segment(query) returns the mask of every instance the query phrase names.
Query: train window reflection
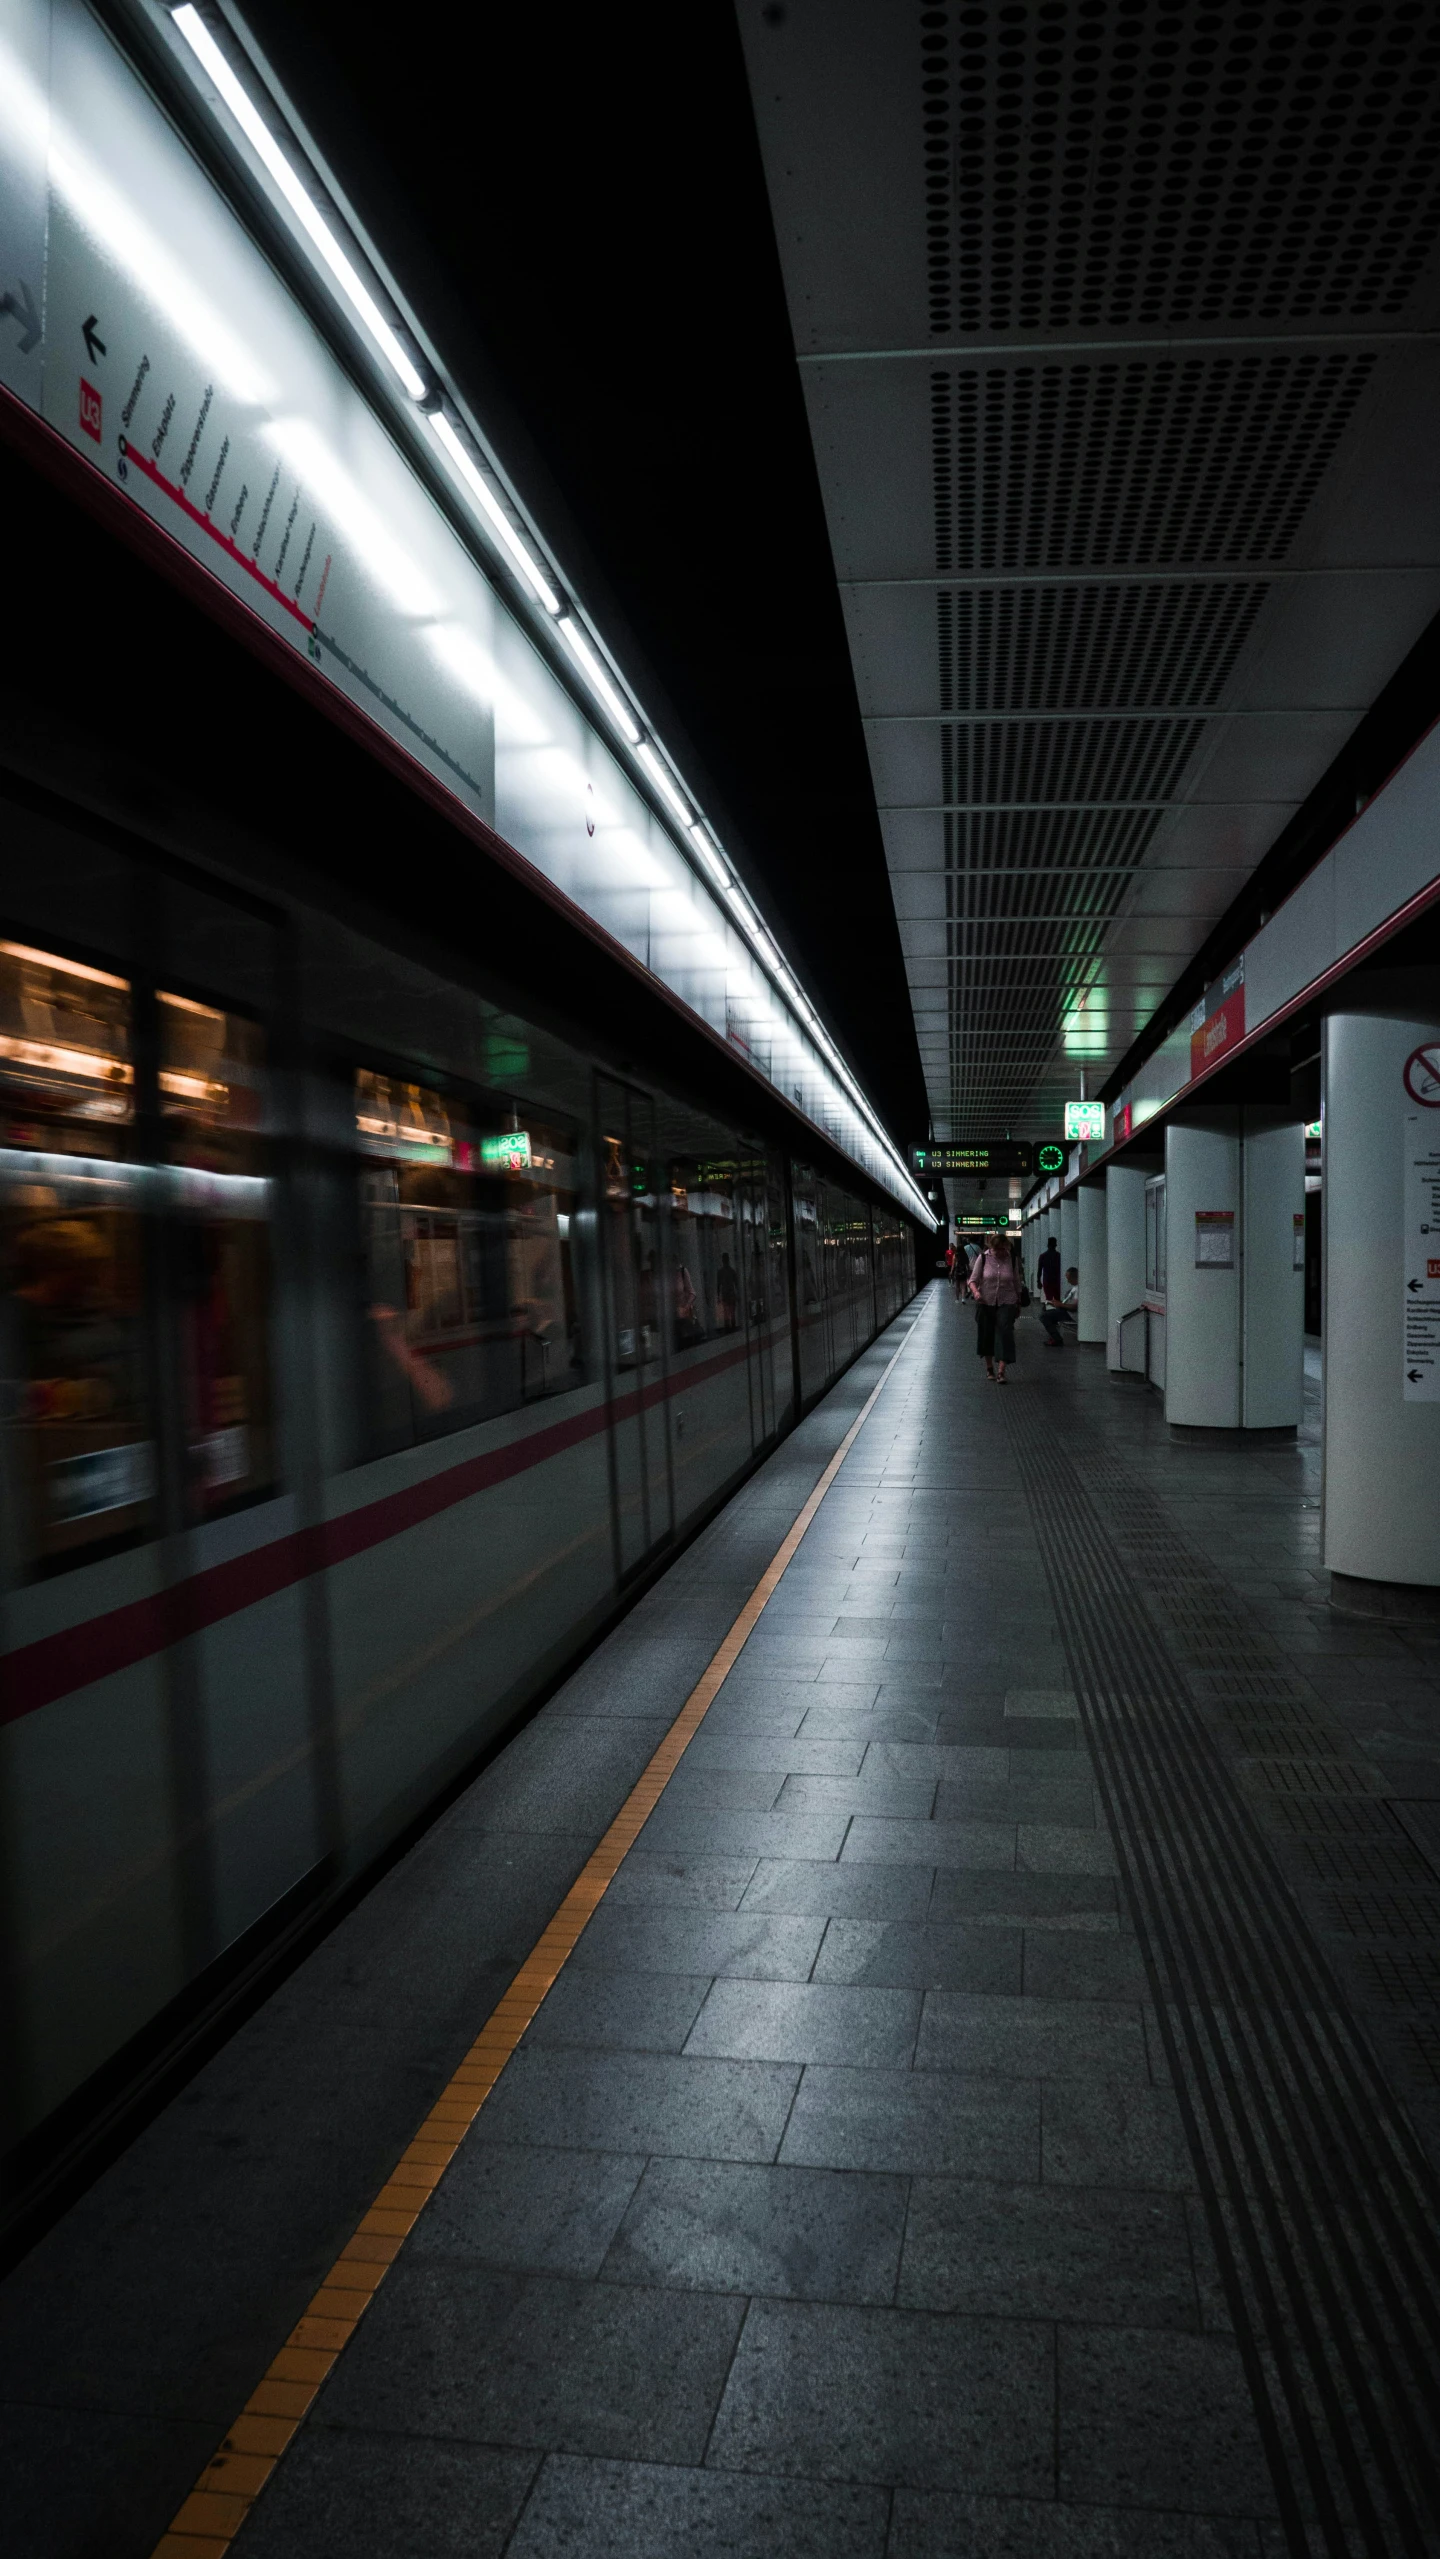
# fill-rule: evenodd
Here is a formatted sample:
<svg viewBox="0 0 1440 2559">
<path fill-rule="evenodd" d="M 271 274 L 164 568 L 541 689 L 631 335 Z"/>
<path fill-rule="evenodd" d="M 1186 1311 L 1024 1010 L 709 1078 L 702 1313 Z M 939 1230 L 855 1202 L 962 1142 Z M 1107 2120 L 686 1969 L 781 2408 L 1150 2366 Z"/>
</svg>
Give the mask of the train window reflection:
<svg viewBox="0 0 1440 2559">
<path fill-rule="evenodd" d="M 159 997 L 159 1106 L 167 1162 L 183 1174 L 169 1185 L 171 1267 L 182 1360 L 188 1491 L 192 1513 L 201 1517 L 254 1500 L 275 1486 L 276 1463 L 270 1342 L 271 1322 L 270 1189 L 265 1166 L 265 1043 L 262 1028 L 247 1018 L 163 991 Z"/>
<path fill-rule="evenodd" d="M 73 1562 L 102 1545 L 144 1533 L 151 1523 L 155 1469 L 144 1360 L 140 1174 L 124 1160 L 135 1118 L 131 990 L 125 978 L 17 943 L 3 942 L 0 949 L 0 1250 L 3 1259 L 0 1349 L 4 1404 L 4 1527 L 9 1571 L 17 1580 Z"/>
<path fill-rule="evenodd" d="M 681 1157 L 671 1165 L 673 1341 L 677 1350 L 741 1329 L 742 1292 L 747 1285 L 745 1247 L 737 1215 L 735 1162 Z"/>
<path fill-rule="evenodd" d="M 478 1421 L 579 1383 L 584 1372 L 570 1253 L 576 1138 L 568 1125 L 497 1101 L 465 1102 L 420 1084 L 362 1068 L 355 1078 L 356 1139 L 365 1164 L 361 1185 L 374 1400 L 382 1446 L 394 1447 Z"/>
</svg>

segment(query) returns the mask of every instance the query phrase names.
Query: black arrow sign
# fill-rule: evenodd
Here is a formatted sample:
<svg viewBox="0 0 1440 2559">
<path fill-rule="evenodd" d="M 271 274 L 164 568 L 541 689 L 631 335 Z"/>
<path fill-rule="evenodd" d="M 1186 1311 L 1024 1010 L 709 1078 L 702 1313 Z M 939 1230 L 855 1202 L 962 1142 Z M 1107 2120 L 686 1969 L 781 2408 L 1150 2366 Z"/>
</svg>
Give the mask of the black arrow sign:
<svg viewBox="0 0 1440 2559">
<path fill-rule="evenodd" d="M 104 356 L 107 352 L 106 343 L 97 336 L 97 315 L 92 313 L 82 324 L 82 334 L 90 360 L 94 362 L 97 356 Z"/>
<path fill-rule="evenodd" d="M 16 291 L 6 292 L 0 299 L 0 315 L 14 317 L 20 324 L 19 351 L 28 354 L 39 341 L 42 333 L 39 313 L 28 283 L 22 278 Z"/>
<path fill-rule="evenodd" d="M 1406 1284 L 1409 1293 L 1414 1293 L 1422 1289 L 1423 1284 L 1417 1279 L 1411 1279 Z"/>
<path fill-rule="evenodd" d="M 1418 1370 L 1412 1370 L 1406 1373 L 1411 1382 L 1420 1382 L 1422 1378 L 1422 1372 Z"/>
</svg>

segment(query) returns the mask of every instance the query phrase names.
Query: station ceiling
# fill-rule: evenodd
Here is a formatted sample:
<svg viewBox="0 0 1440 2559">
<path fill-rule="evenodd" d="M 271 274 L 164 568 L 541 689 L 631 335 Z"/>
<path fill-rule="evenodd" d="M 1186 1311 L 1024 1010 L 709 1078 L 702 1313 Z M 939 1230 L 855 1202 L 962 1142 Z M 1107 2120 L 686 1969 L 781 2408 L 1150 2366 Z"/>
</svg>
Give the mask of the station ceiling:
<svg viewBox="0 0 1440 2559">
<path fill-rule="evenodd" d="M 1083 1068 L 1097 1092 L 1440 607 L 1440 342 L 1440 12 L 1418 0 L 1167 7 L 1151 0 L 987 0 L 978 5 L 896 6 L 894 0 L 738 0 L 738 17 L 936 1136 L 1051 1136 Z"/>
</svg>

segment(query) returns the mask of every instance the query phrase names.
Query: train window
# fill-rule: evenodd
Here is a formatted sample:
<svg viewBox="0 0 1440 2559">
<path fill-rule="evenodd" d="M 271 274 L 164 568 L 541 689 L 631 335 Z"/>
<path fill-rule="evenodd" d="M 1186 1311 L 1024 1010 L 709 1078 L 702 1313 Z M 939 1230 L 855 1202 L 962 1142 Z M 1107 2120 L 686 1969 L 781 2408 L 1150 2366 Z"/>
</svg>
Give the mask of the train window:
<svg viewBox="0 0 1440 2559">
<path fill-rule="evenodd" d="M 569 1244 L 575 1181 L 575 1136 L 567 1125 L 498 1102 L 463 1102 L 417 1083 L 362 1068 L 355 1078 L 356 1136 L 364 1164 L 361 1186 L 374 1398 L 381 1444 L 391 1448 L 470 1424 L 580 1383 L 584 1375 Z"/>
<path fill-rule="evenodd" d="M 274 1487 L 276 1471 L 270 1345 L 271 1304 L 270 1189 L 265 1160 L 265 1045 L 263 1030 L 247 1018 L 164 991 L 158 997 L 158 1090 L 164 1157 L 169 1167 L 169 1262 L 181 1361 L 187 1483 L 191 1514 L 201 1517 L 254 1500 Z"/>
<path fill-rule="evenodd" d="M 680 1350 L 716 1336 L 734 1333 L 741 1327 L 745 1260 L 736 1193 L 736 1167 L 733 1161 L 677 1157 L 671 1163 L 672 1271 L 672 1342 Z"/>
<path fill-rule="evenodd" d="M 18 943 L 2 942 L 0 956 L 0 1239 L 3 1245 L 4 1511 L 9 1570 L 17 1580 L 81 1560 L 99 1546 L 146 1533 L 152 1522 L 155 1464 L 144 1346 L 140 1169 L 130 1160 L 136 1115 L 131 987 L 123 977 Z"/>
</svg>

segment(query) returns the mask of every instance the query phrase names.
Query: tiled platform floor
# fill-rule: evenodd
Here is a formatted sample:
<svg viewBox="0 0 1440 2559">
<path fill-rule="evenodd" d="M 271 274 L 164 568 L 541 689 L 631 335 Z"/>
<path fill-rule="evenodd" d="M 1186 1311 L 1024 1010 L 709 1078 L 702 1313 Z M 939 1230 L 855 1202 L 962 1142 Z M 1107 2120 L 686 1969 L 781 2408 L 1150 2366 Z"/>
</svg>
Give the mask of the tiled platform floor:
<svg viewBox="0 0 1440 2559">
<path fill-rule="evenodd" d="M 236 2548 L 239 2559 L 618 2559 L 805 2554 L 807 2559 L 1266 2559 L 1282 2547 L 1270 2479 L 1078 1722 L 1052 1604 L 997 1388 L 986 1386 L 964 1315 L 940 1288 L 923 1300 L 901 1361 L 735 1672 Z M 22 2454 L 25 2559 L 123 2559 L 147 2549 L 392 2159 L 658 1740 L 903 1330 L 894 1329 L 367 1904 L 0 2292 L 0 2387 L 12 2448 L 40 2442 L 68 2482 L 41 2493 Z M 1031 1326 L 1010 1396 L 1038 1399 L 1055 1431 L 1098 1428 L 1358 1730 L 1398 1740 L 1385 1762 L 1418 1784 L 1440 1775 L 1440 1686 L 1425 1648 L 1389 1636 L 1358 1653 L 1319 1609 L 1312 1446 L 1256 1457 L 1172 1448 L 1152 1398 L 1106 1381 L 1098 1352 L 1043 1358 Z"/>
</svg>

